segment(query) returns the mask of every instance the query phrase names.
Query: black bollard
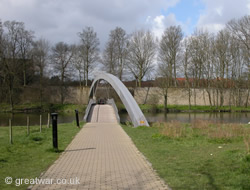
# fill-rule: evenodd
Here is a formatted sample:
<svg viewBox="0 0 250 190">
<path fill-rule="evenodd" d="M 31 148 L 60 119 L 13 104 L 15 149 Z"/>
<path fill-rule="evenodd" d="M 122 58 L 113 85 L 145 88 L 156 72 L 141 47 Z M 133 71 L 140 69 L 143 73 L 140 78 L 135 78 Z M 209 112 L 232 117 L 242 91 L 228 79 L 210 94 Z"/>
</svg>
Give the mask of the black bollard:
<svg viewBox="0 0 250 190">
<path fill-rule="evenodd" d="M 79 119 L 78 110 L 75 110 L 76 117 L 76 121 L 77 127 L 80 127 L 79 123 Z"/>
<path fill-rule="evenodd" d="M 52 130 L 53 144 L 54 149 L 58 149 L 58 142 L 57 127 L 57 120 L 58 114 L 56 113 L 51 113 L 52 123 Z"/>
</svg>

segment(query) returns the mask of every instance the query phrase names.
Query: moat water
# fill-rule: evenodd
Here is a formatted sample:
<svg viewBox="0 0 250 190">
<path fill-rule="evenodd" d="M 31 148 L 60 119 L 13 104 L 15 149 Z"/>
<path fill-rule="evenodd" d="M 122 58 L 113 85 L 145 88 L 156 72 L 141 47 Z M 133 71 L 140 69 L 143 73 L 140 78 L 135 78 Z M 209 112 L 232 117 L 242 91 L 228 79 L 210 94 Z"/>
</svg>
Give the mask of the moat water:
<svg viewBox="0 0 250 190">
<path fill-rule="evenodd" d="M 162 113 L 145 113 L 145 117 L 146 117 L 149 123 L 160 122 L 178 121 L 186 123 L 192 122 L 194 120 L 204 120 L 223 123 L 246 123 L 250 122 L 250 112 L 246 113 L 170 113 L 166 114 Z M 0 126 L 8 126 L 9 119 L 11 118 L 13 126 L 25 126 L 27 123 L 27 115 L 30 119 L 30 125 L 39 125 L 40 121 L 40 113 L 17 113 L 13 114 L 9 113 L 0 113 Z M 59 113 L 58 118 L 58 123 L 72 123 L 75 119 L 75 113 Z M 126 113 L 121 113 L 120 116 L 121 123 L 125 123 L 126 121 L 130 121 L 129 115 Z M 41 113 L 42 117 L 42 124 L 46 126 L 48 119 L 48 113 Z M 82 122 L 84 114 L 80 112 L 79 118 Z"/>
</svg>

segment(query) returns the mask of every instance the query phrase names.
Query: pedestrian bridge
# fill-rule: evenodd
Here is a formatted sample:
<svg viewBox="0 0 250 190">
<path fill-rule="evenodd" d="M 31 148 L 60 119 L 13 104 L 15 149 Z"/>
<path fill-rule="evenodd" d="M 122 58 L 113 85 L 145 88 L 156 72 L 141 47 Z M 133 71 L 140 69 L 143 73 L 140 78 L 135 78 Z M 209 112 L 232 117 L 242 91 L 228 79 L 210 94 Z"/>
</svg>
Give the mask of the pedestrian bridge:
<svg viewBox="0 0 250 190">
<path fill-rule="evenodd" d="M 78 179 L 79 183 L 69 183 L 65 185 L 64 183 L 51 183 L 53 184 L 40 183 L 33 186 L 32 190 L 51 189 L 87 189 L 91 190 L 100 189 L 117 189 L 150 190 L 154 189 L 165 190 L 169 187 L 161 180 L 148 161 L 139 151 L 135 146 L 131 139 L 122 128 L 119 124 L 119 117 L 115 102 L 111 99 L 105 104 L 100 105 L 96 103 L 94 95 L 90 100 L 86 111 L 85 120 L 89 122 L 82 128 L 60 157 L 41 177 L 42 180 L 49 179 L 66 179 L 64 180 Z M 128 91 L 119 90 L 121 86 L 118 88 L 113 84 L 114 89 L 118 92 L 133 122 L 134 126 L 143 125 L 148 125 L 145 118 L 134 99 Z M 110 80 L 115 77 L 108 74 L 102 74 L 97 77 L 97 80 L 104 79 Z M 90 95 L 95 93 L 96 88 L 92 88 Z M 118 85 L 124 85 L 119 80 Z M 95 81 L 92 86 L 96 84 Z"/>
<path fill-rule="evenodd" d="M 120 121 L 117 108 L 113 99 L 109 99 L 107 103 L 111 106 L 109 106 L 104 107 L 100 106 L 96 106 L 96 92 L 98 89 L 98 83 L 103 80 L 109 83 L 113 88 L 121 100 L 125 107 L 134 126 L 134 127 L 141 126 L 149 126 L 149 125 L 145 117 L 134 98 L 133 97 L 124 84 L 116 77 L 114 75 L 103 72 L 98 72 L 91 86 L 89 96 L 89 102 L 85 113 L 84 120 L 88 122 L 97 121 L 97 120 L 101 120 L 102 116 L 100 115 L 105 115 L 107 114 L 105 110 L 111 109 L 113 106 L 113 111 L 114 111 L 113 115 L 115 116 L 118 123 Z"/>
</svg>

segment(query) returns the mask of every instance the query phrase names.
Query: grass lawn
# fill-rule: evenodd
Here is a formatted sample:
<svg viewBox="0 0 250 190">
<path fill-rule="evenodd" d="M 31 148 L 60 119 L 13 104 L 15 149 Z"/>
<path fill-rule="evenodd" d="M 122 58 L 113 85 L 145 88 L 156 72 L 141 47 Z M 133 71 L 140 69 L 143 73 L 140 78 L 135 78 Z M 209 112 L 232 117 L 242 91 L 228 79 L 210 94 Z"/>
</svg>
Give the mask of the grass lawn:
<svg viewBox="0 0 250 190">
<path fill-rule="evenodd" d="M 233 189 L 237 190 L 250 189 L 250 157 L 249 148 L 250 126 L 237 125 L 207 124 L 202 123 L 190 124 L 172 123 L 166 124 L 158 124 L 152 127 L 141 127 L 135 128 L 127 126 L 123 126 L 123 128 L 131 138 L 140 151 L 145 155 L 152 164 L 153 168 L 156 169 L 159 174 L 173 190 L 184 189 L 182 190 L 191 189 L 197 190 L 204 189 Z"/>
<path fill-rule="evenodd" d="M 26 127 L 14 126 L 13 129 L 13 142 L 12 146 L 9 142 L 9 127 L 0 127 L 0 189 L 27 189 L 28 185 L 15 186 L 14 180 L 20 178 L 27 178 L 29 179 L 37 177 L 43 172 L 60 156 L 60 152 L 62 152 L 67 146 L 80 129 L 79 129 L 72 123 L 68 124 L 58 124 L 58 143 L 59 151 L 55 152 L 52 147 L 52 128 L 47 128 L 43 127 L 42 133 L 39 132 L 40 130 L 39 126 L 31 126 L 30 129 L 31 132 L 29 136 L 27 135 L 27 131 Z M 13 183 L 10 185 L 5 185 L 5 177 L 13 177 Z M 83 124 L 81 122 L 81 127 Z"/>
</svg>

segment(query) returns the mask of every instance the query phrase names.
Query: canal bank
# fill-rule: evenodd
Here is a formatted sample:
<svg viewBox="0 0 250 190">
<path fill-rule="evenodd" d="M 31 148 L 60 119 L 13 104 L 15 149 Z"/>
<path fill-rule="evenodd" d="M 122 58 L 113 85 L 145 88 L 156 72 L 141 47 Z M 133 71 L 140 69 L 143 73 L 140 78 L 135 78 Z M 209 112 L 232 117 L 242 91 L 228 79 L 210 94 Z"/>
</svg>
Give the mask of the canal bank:
<svg viewBox="0 0 250 190">
<path fill-rule="evenodd" d="M 145 112 L 144 114 L 147 120 L 150 124 L 160 122 L 168 122 L 177 121 L 183 123 L 191 123 L 198 120 L 208 121 L 212 121 L 218 123 L 240 123 L 245 124 L 249 122 L 250 112 L 219 112 L 221 113 L 215 112 L 198 112 L 200 113 L 192 112 L 194 113 L 188 112 L 177 112 L 175 113 L 171 112 L 166 114 L 162 112 L 158 113 L 149 112 Z M 12 119 L 13 125 L 16 126 L 27 126 L 27 117 L 29 117 L 30 125 L 40 125 L 40 114 L 42 117 L 42 125 L 47 125 L 48 117 L 48 113 L 46 112 L 41 113 L 37 112 L 28 112 L 24 113 L 0 113 L 0 126 L 8 126 L 9 119 Z M 75 121 L 75 112 L 59 112 L 58 119 L 58 123 L 71 123 Z M 127 112 L 119 112 L 121 123 L 126 123 L 131 121 Z M 79 112 L 79 117 L 80 121 L 83 120 L 84 114 L 83 112 Z"/>
</svg>

